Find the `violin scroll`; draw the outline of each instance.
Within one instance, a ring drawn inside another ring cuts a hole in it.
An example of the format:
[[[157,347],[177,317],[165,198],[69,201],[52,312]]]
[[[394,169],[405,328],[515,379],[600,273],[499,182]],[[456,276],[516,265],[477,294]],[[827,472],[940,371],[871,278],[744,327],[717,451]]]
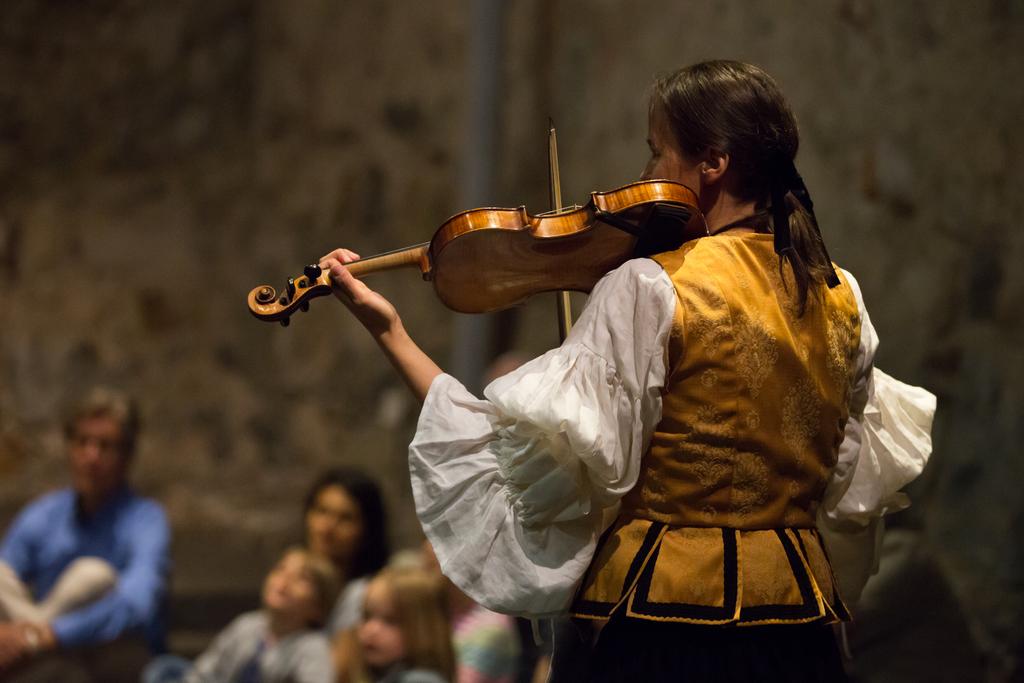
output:
[[[290,316],[297,310],[307,312],[310,300],[333,293],[329,271],[323,271],[319,265],[311,264],[304,267],[302,276],[289,278],[284,292],[279,298],[275,289],[269,285],[261,285],[251,290],[248,296],[248,306],[251,313],[258,319],[269,322],[278,321],[285,327],[289,324]],[[345,266],[355,277],[360,278],[375,272],[399,268],[413,267],[421,269],[424,279],[430,278],[430,260],[428,254],[429,242],[349,262]]]
[[[309,310],[309,301],[315,298],[332,294],[332,288],[329,278],[329,273],[325,272],[316,264],[310,264],[304,267],[302,276],[288,278],[285,290],[279,297],[275,288],[269,285],[260,285],[250,291],[248,297],[248,306],[251,313],[260,320],[269,321],[279,321],[284,327],[289,324],[291,315],[297,310],[305,312]]]

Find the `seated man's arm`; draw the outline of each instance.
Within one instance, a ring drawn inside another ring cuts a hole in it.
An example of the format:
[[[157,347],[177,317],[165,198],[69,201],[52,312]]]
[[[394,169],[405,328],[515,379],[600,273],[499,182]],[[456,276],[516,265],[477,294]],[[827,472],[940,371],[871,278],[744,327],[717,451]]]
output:
[[[57,644],[61,647],[75,647],[110,642],[130,631],[144,626],[152,620],[160,608],[165,593],[170,564],[169,554],[170,534],[163,510],[154,503],[141,505],[127,526],[125,541],[130,549],[130,558],[126,567],[120,571],[115,588],[104,597],[82,608],[56,618],[51,625]]]
[[[0,546],[0,560],[10,567],[21,581],[25,583],[31,582],[34,578],[34,571],[35,545],[37,541],[46,530],[45,511],[35,502],[22,510],[7,531]]]

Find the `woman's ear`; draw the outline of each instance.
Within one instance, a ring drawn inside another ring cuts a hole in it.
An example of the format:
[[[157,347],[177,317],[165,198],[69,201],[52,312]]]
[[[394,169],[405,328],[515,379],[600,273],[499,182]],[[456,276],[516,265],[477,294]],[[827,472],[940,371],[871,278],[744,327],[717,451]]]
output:
[[[707,185],[713,185],[719,183],[729,167],[729,155],[723,152],[716,150],[710,149],[705,152],[704,157],[699,166],[702,184]]]

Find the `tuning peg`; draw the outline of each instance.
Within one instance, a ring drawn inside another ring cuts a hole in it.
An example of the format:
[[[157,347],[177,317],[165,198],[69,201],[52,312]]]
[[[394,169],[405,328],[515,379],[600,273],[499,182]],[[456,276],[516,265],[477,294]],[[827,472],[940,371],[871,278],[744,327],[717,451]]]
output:
[[[289,326],[290,322],[290,318],[286,317],[280,320],[281,327],[285,327]]]
[[[302,312],[308,312],[309,308],[309,304],[308,300],[305,300],[300,303],[299,307]]]
[[[294,278],[288,278],[287,283],[287,296],[289,300],[293,300],[295,296],[296,287]]]
[[[309,264],[304,267],[303,272],[307,280],[306,287],[311,287],[315,284],[322,273],[322,270],[318,264]]]

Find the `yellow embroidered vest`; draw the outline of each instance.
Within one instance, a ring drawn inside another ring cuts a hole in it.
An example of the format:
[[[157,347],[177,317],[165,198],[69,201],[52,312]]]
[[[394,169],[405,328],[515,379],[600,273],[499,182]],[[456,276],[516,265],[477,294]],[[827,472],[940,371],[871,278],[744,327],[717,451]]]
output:
[[[624,498],[619,518],[602,538],[571,612],[578,617],[603,619],[622,607],[630,617],[708,624],[796,623],[847,618],[814,519],[843,437],[861,325],[855,297],[843,276],[839,287],[809,294],[805,312],[801,317],[788,265],[784,284],[771,235],[748,234],[697,239],[675,251],[655,256],[673,282],[678,300],[670,343],[662,416],[646,452],[637,486]]]

